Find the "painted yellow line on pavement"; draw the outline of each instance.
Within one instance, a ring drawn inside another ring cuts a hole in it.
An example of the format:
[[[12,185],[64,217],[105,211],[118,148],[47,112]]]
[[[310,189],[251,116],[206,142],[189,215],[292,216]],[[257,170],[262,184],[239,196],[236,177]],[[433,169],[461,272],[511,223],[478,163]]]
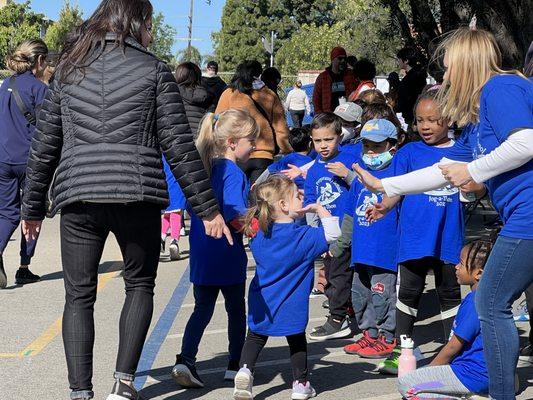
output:
[[[19,353],[0,353],[0,358],[13,358],[32,357],[38,355],[47,346],[52,342],[61,331],[62,321],[62,317],[60,317],[35,340],[23,350]],[[97,292],[103,289],[110,280],[120,274],[120,271],[116,271],[100,274],[97,288]]]

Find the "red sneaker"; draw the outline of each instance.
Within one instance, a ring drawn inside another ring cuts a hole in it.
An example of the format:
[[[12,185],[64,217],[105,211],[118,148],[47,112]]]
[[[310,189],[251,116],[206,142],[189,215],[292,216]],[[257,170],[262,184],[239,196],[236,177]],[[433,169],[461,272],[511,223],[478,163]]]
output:
[[[388,357],[393,351],[396,346],[396,339],[391,343],[386,342],[382,335],[380,338],[374,341],[372,345],[362,349],[357,353],[360,357],[365,358],[373,359],[384,358]]]
[[[348,354],[353,354],[357,355],[361,350],[370,346],[375,342],[379,340],[378,339],[374,339],[369,336],[367,331],[364,331],[362,337],[353,343],[344,347],[344,351]]]

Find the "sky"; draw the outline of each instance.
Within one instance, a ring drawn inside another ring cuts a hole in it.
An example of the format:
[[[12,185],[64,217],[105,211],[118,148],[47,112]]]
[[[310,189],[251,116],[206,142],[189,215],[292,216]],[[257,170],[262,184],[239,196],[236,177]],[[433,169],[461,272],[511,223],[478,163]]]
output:
[[[208,5],[206,0],[195,0],[193,31],[193,39],[199,39],[193,41],[193,45],[199,49],[201,54],[212,54],[213,50],[211,38],[211,32],[220,30],[220,21],[225,0],[211,0],[211,5]],[[177,39],[182,38],[187,38],[188,34],[188,19],[190,0],[151,0],[154,7],[155,12],[162,12],[165,18],[165,22],[175,28],[177,32]],[[49,18],[53,20],[57,19],[63,4],[63,0],[31,0],[31,7],[36,12],[44,13]],[[78,4],[82,11],[85,19],[90,16],[100,2],[100,0],[70,0],[72,4]],[[174,47],[175,54],[181,49],[185,49],[188,43],[184,40],[176,40]],[[16,0],[20,3],[24,0]]]

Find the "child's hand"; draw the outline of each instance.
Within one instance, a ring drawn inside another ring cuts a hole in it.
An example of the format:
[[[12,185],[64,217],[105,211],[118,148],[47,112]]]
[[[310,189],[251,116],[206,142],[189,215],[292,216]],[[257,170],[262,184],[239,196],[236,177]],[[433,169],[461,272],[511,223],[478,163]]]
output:
[[[354,171],[358,176],[358,180],[370,191],[375,193],[384,191],[384,189],[380,179],[375,178],[372,174],[362,168],[356,163],[351,166]]]
[[[344,179],[348,176],[349,172],[349,170],[343,163],[339,162],[333,162],[335,163],[330,163],[326,164],[326,169],[330,172],[339,177]]]
[[[367,220],[371,223],[373,223],[381,219],[386,216],[386,215],[390,210],[382,203],[378,203],[370,207],[369,206],[365,212],[365,216]]]
[[[298,167],[294,165],[290,164],[288,164],[289,169],[283,170],[282,173],[284,174],[292,180],[294,180],[299,177],[302,176],[305,180],[308,171],[304,171]]]

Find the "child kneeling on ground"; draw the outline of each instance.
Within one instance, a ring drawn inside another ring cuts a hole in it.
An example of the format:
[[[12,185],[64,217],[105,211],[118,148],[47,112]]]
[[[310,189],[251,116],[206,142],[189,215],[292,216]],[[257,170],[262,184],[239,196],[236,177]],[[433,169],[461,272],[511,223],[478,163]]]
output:
[[[248,227],[256,216],[260,229],[250,246],[256,262],[256,273],[250,285],[248,299],[248,321],[249,331],[244,345],[240,362],[241,367],[235,378],[234,400],[253,399],[252,391],[254,366],[259,355],[270,336],[280,337],[285,336],[289,345],[294,380],[293,384],[292,399],[304,400],[317,396],[308,379],[307,346],[305,332],[309,317],[309,296],[313,286],[315,258],[328,251],[329,243],[334,242],[340,235],[340,229],[337,217],[332,217],[330,213],[318,203],[313,203],[302,209],[302,196],[297,187],[290,179],[280,175],[273,175],[255,188],[257,205],[249,210],[243,226]],[[294,222],[309,212],[317,213],[322,222],[320,227],[305,226]]]
[[[461,252],[460,263],[455,267],[459,284],[470,286],[472,291],[465,298],[461,304],[454,322],[451,338],[427,367],[418,369],[398,379],[398,387],[401,394],[405,398],[413,400],[418,399],[444,398],[449,399],[463,399],[476,394],[488,392],[488,373],[483,352],[480,323],[475,306],[475,300],[476,290],[485,265],[493,245],[492,241],[478,240],[466,245]]]

